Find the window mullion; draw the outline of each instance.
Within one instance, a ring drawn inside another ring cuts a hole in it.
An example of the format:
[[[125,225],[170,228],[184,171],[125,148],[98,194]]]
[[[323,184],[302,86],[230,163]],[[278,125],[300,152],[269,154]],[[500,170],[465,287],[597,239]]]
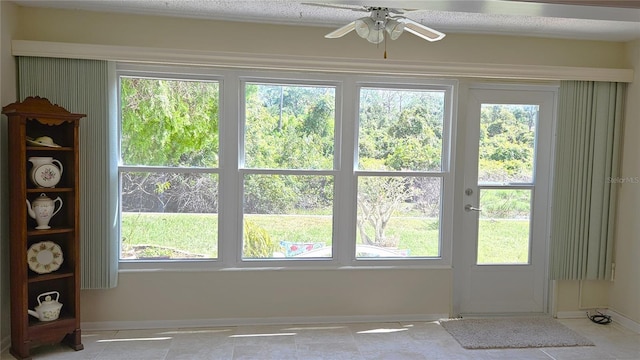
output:
[[[241,178],[238,171],[240,158],[239,153],[239,143],[241,123],[240,104],[242,98],[240,94],[239,79],[235,73],[228,73],[221,87],[221,101],[219,118],[220,146],[220,162],[221,174],[220,178],[219,213],[219,259],[225,266],[237,266],[240,262],[241,242],[237,240],[241,238],[241,206],[242,202],[241,185]]]
[[[348,78],[343,84],[342,94],[343,94],[340,114],[341,128],[339,170],[336,180],[334,211],[334,256],[340,264],[347,265],[352,263],[355,258],[355,248],[356,234],[355,230],[357,198],[357,180],[354,173],[357,147],[356,133],[358,112],[357,89],[353,78]]]

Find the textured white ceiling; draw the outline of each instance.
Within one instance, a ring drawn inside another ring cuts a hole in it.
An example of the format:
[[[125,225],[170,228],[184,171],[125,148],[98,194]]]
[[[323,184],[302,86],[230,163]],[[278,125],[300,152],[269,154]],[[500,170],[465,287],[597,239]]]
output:
[[[391,0],[349,1],[321,0],[314,3],[346,5],[364,5],[416,9],[404,15],[418,22],[446,33],[478,33],[618,41],[626,41],[640,38],[640,9],[636,0],[626,0],[626,4],[634,4],[632,8],[548,4],[502,0]],[[17,5],[102,11],[239,21],[318,26],[336,28],[365,15],[352,10],[315,6],[299,1],[279,0],[87,0],[13,0]]]

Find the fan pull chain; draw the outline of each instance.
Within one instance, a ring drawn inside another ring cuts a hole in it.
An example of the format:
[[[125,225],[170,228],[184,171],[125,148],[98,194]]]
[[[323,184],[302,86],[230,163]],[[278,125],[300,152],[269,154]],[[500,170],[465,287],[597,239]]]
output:
[[[383,41],[384,41],[384,59],[387,59],[387,41],[386,36]]]

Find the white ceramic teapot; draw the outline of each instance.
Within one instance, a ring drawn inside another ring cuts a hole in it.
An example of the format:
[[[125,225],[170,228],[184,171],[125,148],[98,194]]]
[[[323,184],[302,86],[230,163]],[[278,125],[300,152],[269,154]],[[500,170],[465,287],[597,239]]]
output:
[[[34,184],[39,187],[54,187],[60,180],[64,169],[62,163],[58,160],[54,159],[51,157],[29,157],[27,160],[33,164],[29,177]]]
[[[59,212],[62,207],[63,203],[62,199],[58,197],[54,200],[50,199],[44,192],[39,197],[34,200],[32,205],[27,198],[26,200],[28,215],[37,221],[37,226],[34,228],[40,230],[46,229],[50,229],[49,222],[54,215]],[[59,201],[60,202],[59,207],[55,210],[55,203]]]
[[[59,296],[59,292],[55,291],[51,291],[38,295],[37,300],[39,305],[35,307],[35,311],[29,309],[28,314],[35,317],[41,321],[52,321],[58,319],[60,314],[61,308],[64,305],[58,302]],[[55,299],[56,300],[52,299],[52,295],[55,295]],[[44,296],[44,301],[40,300]]]

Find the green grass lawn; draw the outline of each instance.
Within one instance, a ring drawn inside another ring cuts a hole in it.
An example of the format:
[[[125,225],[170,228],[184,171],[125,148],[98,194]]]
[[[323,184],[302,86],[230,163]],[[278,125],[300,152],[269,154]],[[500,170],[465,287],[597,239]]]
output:
[[[529,262],[529,220],[521,220],[499,219],[495,220],[481,219],[479,225],[478,258],[478,264],[525,264]]]
[[[178,249],[192,253],[205,255],[207,257],[217,257],[217,245],[218,229],[217,214],[175,214],[153,213],[122,213],[122,220],[121,233],[123,250],[130,246],[139,245],[153,245]]]
[[[217,216],[213,214],[199,214],[123,213],[122,224],[123,250],[136,245],[150,245],[178,249],[189,253],[205,255],[205,257],[217,257],[217,233],[218,229]],[[526,220],[514,220],[502,221],[480,220],[479,263],[503,263],[528,262],[528,248],[527,243],[529,226]],[[246,218],[268,231],[273,241],[287,240],[292,242],[309,243],[321,242],[330,246],[332,234],[331,217],[319,215],[302,215],[290,216],[268,215],[247,215]],[[397,248],[409,250],[410,256],[437,256],[439,232],[437,220],[407,217],[392,219],[387,227],[386,234],[399,240]]]

